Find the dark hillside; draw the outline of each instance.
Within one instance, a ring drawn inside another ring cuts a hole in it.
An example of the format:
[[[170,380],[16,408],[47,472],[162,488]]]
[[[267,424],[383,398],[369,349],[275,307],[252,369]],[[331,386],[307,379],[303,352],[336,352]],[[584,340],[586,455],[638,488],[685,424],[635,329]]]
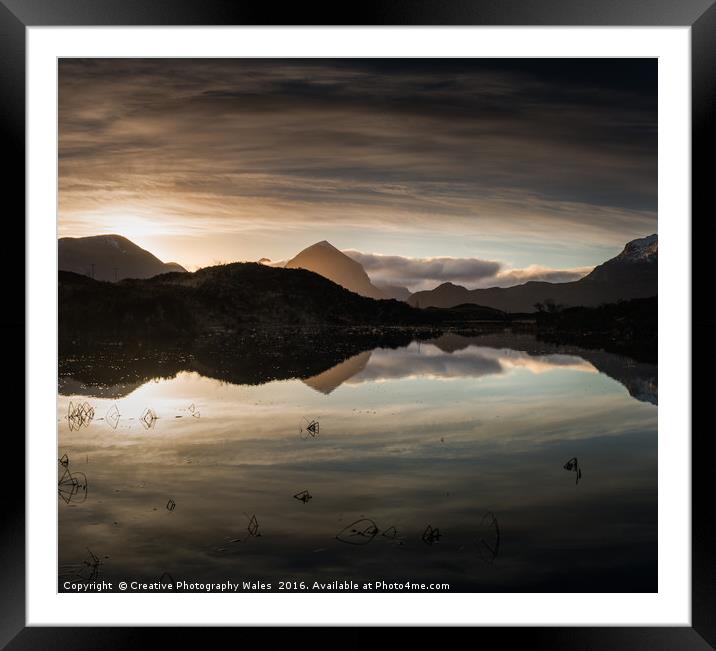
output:
[[[274,268],[255,263],[237,263],[203,269],[193,273],[169,273],[142,280],[126,280],[116,283],[102,282],[69,272],[59,272],[59,327],[61,339],[122,339],[191,338],[204,334],[271,326],[307,327],[376,325],[387,326],[420,325],[440,322],[443,318],[438,311],[425,312],[396,300],[376,300],[353,293],[317,274],[301,269]],[[491,310],[489,314],[501,314]]]

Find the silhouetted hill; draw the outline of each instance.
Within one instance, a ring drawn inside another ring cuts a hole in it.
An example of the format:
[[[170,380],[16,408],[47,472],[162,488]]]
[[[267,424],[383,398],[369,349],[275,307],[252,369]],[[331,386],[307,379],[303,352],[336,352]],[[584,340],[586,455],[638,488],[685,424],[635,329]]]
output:
[[[574,308],[540,313],[530,320],[483,306],[463,304],[447,309],[432,308],[418,309],[396,300],[375,300],[357,295],[314,273],[301,269],[275,268],[256,263],[236,263],[202,269],[193,273],[169,273],[142,280],[129,279],[114,283],[99,281],[70,272],[59,272],[59,332],[61,345],[120,341],[153,344],[170,342],[229,341],[231,350],[239,340],[248,352],[241,353],[245,359],[255,345],[285,354],[297,345],[286,340],[293,333],[320,332],[313,339],[319,343],[323,336],[343,341],[338,352],[333,351],[327,358],[334,363],[341,361],[340,356],[362,352],[359,343],[406,336],[408,331],[471,330],[478,332],[507,326],[536,333],[540,336],[623,352],[637,351],[650,358],[655,356],[657,327],[656,298],[631,301],[594,308]],[[318,346],[311,342],[306,349],[318,353]],[[300,367],[309,369],[303,360]]]
[[[379,299],[387,297],[385,293],[371,283],[370,279],[361,264],[343,253],[326,241],[321,241],[303,250],[285,264],[286,269],[305,269],[316,273],[331,280],[341,286],[363,296]]]
[[[143,280],[124,280],[117,283],[100,282],[71,272],[59,272],[59,321],[61,337],[101,336],[107,338],[184,336],[189,337],[213,331],[228,331],[240,328],[274,325],[303,327],[324,326],[386,325],[391,326],[429,323],[431,319],[426,313],[394,300],[376,300],[360,296],[315,273],[301,269],[275,268],[256,263],[236,263],[206,268],[193,273],[170,273]]]
[[[506,288],[469,289],[450,283],[444,283],[433,290],[417,292],[410,297],[409,304],[418,307],[451,307],[463,303],[472,303],[495,308],[508,312],[535,312],[537,303],[567,306],[594,306],[637,298],[656,296],[658,292],[658,235],[652,235],[628,243],[619,255],[596,267],[590,274],[579,280],[566,283],[555,283],[532,281],[524,284]]]
[[[437,321],[445,324],[456,323],[467,325],[473,322],[492,321],[507,321],[511,317],[506,313],[497,309],[469,303],[465,303],[448,308],[437,308],[433,307],[425,308],[424,312]]]
[[[110,281],[121,280],[125,278],[148,278],[159,274],[176,271],[185,272],[184,268],[175,263],[164,263],[155,256],[122,236],[113,234],[78,238],[65,237],[58,240],[58,269],[64,271],[68,271],[93,277],[97,280]]]

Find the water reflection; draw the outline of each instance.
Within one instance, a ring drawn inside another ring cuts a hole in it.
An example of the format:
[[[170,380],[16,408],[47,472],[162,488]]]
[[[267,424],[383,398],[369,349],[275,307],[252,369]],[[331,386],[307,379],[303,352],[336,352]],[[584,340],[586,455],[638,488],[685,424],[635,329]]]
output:
[[[657,368],[608,353],[545,344],[528,337],[498,334],[472,337],[446,335],[396,348],[382,347],[352,355],[330,367],[260,384],[232,383],[226,378],[242,376],[240,359],[223,368],[187,357],[144,368],[133,377],[119,358],[110,365],[86,360],[63,367],[58,405],[59,456],[67,454],[73,476],[91,478],[92,490],[87,497],[60,502],[60,568],[85,567],[88,546],[102,559],[102,578],[154,580],[168,572],[175,580],[320,580],[449,582],[454,591],[656,591]],[[565,480],[565,459],[579,459],[589,470],[577,484]],[[67,417],[70,401],[95,417],[78,428]]]
[[[329,393],[342,384],[391,379],[426,377],[437,379],[464,378],[477,378],[485,375],[502,374],[516,368],[524,368],[534,373],[542,373],[561,368],[591,373],[600,372],[622,383],[633,397],[657,405],[658,398],[657,368],[655,364],[641,363],[613,353],[544,344],[528,336],[510,336],[509,345],[522,347],[515,349],[506,347],[509,340],[493,336],[467,337],[451,334],[432,340],[412,343],[403,349],[378,349],[360,353],[324,372],[303,380],[307,385],[324,393]]]
[[[477,378],[487,375],[503,374],[513,368],[525,368],[536,373],[546,372],[555,368],[567,368],[589,372],[597,372],[592,364],[576,356],[557,355],[532,356],[525,352],[474,346],[455,352],[445,352],[431,342],[412,344],[400,350],[380,349],[358,355],[328,371],[304,380],[307,385],[324,393],[329,393],[345,382],[351,384],[374,381],[418,378],[449,379]],[[340,366],[340,382],[334,372]],[[330,383],[325,382],[326,377],[332,378]],[[359,363],[354,363],[359,358]]]
[[[658,381],[656,364],[641,362],[613,353],[539,341],[530,335],[508,334],[491,334],[470,337],[452,333],[432,339],[412,342],[400,347],[377,347],[348,356],[337,363],[331,362],[336,357],[331,355],[323,366],[320,358],[313,360],[312,367],[319,366],[321,371],[303,373],[289,360],[266,357],[259,359],[267,366],[272,365],[276,379],[300,378],[307,385],[319,392],[329,394],[345,383],[416,377],[449,378],[476,378],[484,375],[497,374],[519,367],[538,373],[560,368],[602,373],[622,384],[634,398],[658,405]],[[266,383],[270,380],[253,381],[255,375],[243,365],[241,355],[237,355],[239,364],[227,363],[227,359],[219,355],[208,356],[204,354],[200,359],[190,356],[158,357],[139,357],[123,355],[107,358],[72,358],[64,361],[65,370],[60,374],[59,389],[60,395],[83,395],[103,398],[127,396],[148,381],[173,377],[180,371],[195,371],[205,376],[236,384]],[[115,423],[120,414],[113,406],[107,419]]]

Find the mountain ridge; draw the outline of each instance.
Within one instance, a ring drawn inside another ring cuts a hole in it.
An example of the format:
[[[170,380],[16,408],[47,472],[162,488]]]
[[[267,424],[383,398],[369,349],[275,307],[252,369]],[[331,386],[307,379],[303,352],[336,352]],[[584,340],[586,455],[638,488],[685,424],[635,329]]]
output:
[[[359,296],[378,300],[395,299],[417,308],[453,308],[469,305],[511,313],[533,312],[558,306],[593,306],[625,300],[648,297],[657,295],[658,235],[654,234],[628,242],[619,254],[596,267],[581,279],[565,283],[534,281],[508,287],[472,289],[447,281],[432,289],[409,294],[406,288],[374,284],[361,264],[323,239],[304,249],[285,263],[277,264],[262,258],[262,266],[281,269],[303,269],[316,274]],[[177,263],[166,263],[121,235],[111,234],[79,238],[61,238],[58,242],[59,270],[77,273],[102,281],[119,281],[129,278],[143,279],[172,272],[188,272]]]
[[[142,248],[124,236],[112,234],[76,238],[66,237],[58,239],[58,270],[77,273],[103,281],[118,281],[128,278],[148,278],[159,274],[173,272],[187,272],[182,266],[173,262],[165,263],[150,252]]]
[[[653,234],[646,237],[633,240],[627,243],[621,253],[594,268],[591,272],[581,279],[565,283],[552,283],[544,281],[533,281],[505,288],[497,287],[470,290],[462,286],[447,282],[431,290],[416,292],[409,297],[408,303],[415,307],[452,307],[465,303],[472,303],[513,313],[532,312],[550,305],[591,307],[636,298],[646,298],[657,295],[658,289],[657,275],[658,269],[658,236]]]

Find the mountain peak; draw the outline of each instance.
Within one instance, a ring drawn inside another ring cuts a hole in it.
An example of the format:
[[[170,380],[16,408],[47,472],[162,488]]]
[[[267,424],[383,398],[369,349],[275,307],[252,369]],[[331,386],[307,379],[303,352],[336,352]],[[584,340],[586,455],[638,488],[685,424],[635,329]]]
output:
[[[123,245],[127,245],[139,248],[137,245],[127,238],[121,235],[113,233],[109,233],[107,234],[103,234],[81,237],[65,237],[59,238],[59,242],[77,242],[105,244],[109,244],[114,246]]]
[[[299,255],[307,251],[322,250],[329,251],[335,253],[342,253],[339,249],[326,240],[321,240],[323,241],[316,242],[306,247],[300,251],[298,255]]]
[[[361,264],[346,255],[324,239],[304,249],[285,264],[285,268],[302,268],[323,276],[347,289],[360,295],[378,299],[385,298],[384,292],[374,286]]]
[[[653,234],[648,236],[630,241],[625,246],[622,252],[617,257],[617,259],[636,261],[647,261],[654,260],[658,252],[658,234]]]
[[[70,271],[105,281],[116,281],[125,278],[147,278],[159,274],[177,271],[186,271],[181,265],[172,262],[165,263],[124,236],[116,234],[104,234],[100,235],[74,238],[66,237],[58,239],[58,270]]]
[[[342,253],[339,249],[326,240],[322,240],[311,245],[302,251],[306,251],[314,249],[324,249],[331,252]]]

